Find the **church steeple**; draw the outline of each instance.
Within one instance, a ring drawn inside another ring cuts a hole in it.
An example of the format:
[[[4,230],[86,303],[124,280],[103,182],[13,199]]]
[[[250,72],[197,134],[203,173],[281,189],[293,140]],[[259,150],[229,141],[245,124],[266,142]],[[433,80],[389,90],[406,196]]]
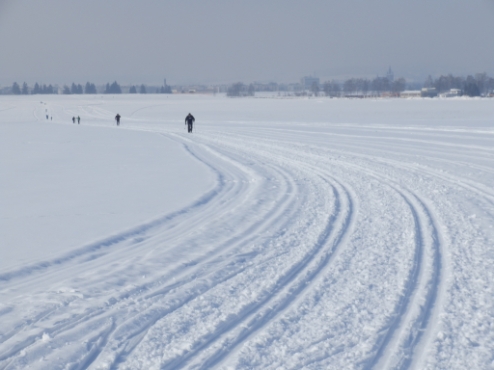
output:
[[[386,75],[387,79],[391,82],[395,81],[394,80],[394,74],[390,66]]]

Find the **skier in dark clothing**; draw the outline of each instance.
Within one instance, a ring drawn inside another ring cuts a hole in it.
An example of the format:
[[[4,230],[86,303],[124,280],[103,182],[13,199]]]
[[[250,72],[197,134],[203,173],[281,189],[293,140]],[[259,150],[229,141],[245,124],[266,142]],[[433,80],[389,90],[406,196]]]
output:
[[[192,133],[193,128],[193,124],[195,120],[195,118],[189,113],[185,119],[185,124],[187,125],[188,129],[188,133]]]
[[[80,120],[81,120],[80,116],[77,117],[78,124],[80,124]]]
[[[117,113],[117,115],[115,117],[116,123],[118,127],[120,123],[120,120],[121,116]]]
[[[73,124],[75,124],[75,117],[72,117]]]

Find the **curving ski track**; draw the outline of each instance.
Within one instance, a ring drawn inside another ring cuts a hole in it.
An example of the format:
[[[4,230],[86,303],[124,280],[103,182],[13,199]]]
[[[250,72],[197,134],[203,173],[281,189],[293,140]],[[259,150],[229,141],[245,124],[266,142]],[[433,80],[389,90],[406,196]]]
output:
[[[487,285],[478,254],[483,245],[471,240],[489,240],[490,234],[469,218],[468,206],[492,222],[494,211],[494,192],[487,182],[465,177],[462,172],[441,170],[447,167],[479,171],[487,180],[494,175],[492,148],[468,144],[453,152],[437,131],[433,139],[404,137],[398,129],[380,128],[369,140],[367,128],[352,127],[347,133],[315,134],[305,127],[292,131],[269,127],[243,125],[224,131],[213,125],[194,136],[136,123],[140,113],[166,104],[150,104],[131,110],[132,123],[121,129],[145,131],[182,144],[183,152],[206,166],[216,177],[216,186],[186,207],[89,244],[58,257],[0,273],[0,290],[5,298],[0,307],[0,369],[38,368],[55,369],[196,369],[229,368],[386,369],[465,368],[470,361],[464,354],[476,347],[475,367],[490,366],[494,363],[480,343],[489,343],[492,334],[484,330],[475,331],[475,323],[461,317],[481,310],[488,321],[490,308],[479,307],[481,287]],[[50,105],[50,113],[55,117],[83,113],[106,119],[112,115],[100,101],[74,106]],[[411,153],[423,144],[436,144],[417,155]],[[466,326],[469,343],[460,336]],[[472,160],[481,156],[487,159],[471,164]]]

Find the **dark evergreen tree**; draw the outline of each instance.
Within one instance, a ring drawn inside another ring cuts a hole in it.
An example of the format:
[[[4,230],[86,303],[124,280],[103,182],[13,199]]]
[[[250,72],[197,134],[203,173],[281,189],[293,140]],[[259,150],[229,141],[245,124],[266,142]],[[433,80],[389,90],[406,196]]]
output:
[[[116,81],[111,84],[111,85],[107,83],[105,91],[105,94],[121,94],[121,88],[119,84]]]
[[[27,95],[29,94],[29,90],[28,86],[26,82],[24,82],[22,88],[21,92],[23,95]]]
[[[83,94],[83,89],[82,85],[78,84],[72,83],[70,90],[70,93],[73,94]]]
[[[63,90],[63,94],[67,94],[65,95],[71,94],[71,90],[68,86],[64,85]]]
[[[38,83],[35,83],[34,87],[32,91],[32,94],[41,94],[42,92],[42,91]]]
[[[145,94],[147,93],[146,88],[144,84],[143,83],[140,87],[139,92],[141,94]]]
[[[136,94],[137,92],[137,90],[135,86],[131,86],[129,92],[131,94]]]
[[[121,94],[121,88],[119,84],[115,81],[111,86],[112,93],[117,94]]]
[[[21,90],[19,84],[16,82],[14,82],[12,86],[12,93],[16,95],[17,95],[21,94]]]
[[[96,85],[89,82],[87,82],[84,89],[84,93],[87,94],[96,94],[97,92]]]
[[[463,91],[465,95],[472,97],[480,96],[480,90],[476,82],[474,81],[467,81],[466,83]]]

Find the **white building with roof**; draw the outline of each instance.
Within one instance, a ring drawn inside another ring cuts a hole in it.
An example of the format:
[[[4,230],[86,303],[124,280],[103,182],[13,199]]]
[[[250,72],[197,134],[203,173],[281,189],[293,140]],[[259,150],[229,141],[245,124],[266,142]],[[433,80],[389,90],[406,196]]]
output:
[[[462,93],[460,89],[451,89],[447,92],[441,93],[439,96],[443,98],[457,97],[462,96]]]
[[[400,92],[400,97],[405,98],[420,98],[422,95],[422,91],[420,90],[407,90]]]

